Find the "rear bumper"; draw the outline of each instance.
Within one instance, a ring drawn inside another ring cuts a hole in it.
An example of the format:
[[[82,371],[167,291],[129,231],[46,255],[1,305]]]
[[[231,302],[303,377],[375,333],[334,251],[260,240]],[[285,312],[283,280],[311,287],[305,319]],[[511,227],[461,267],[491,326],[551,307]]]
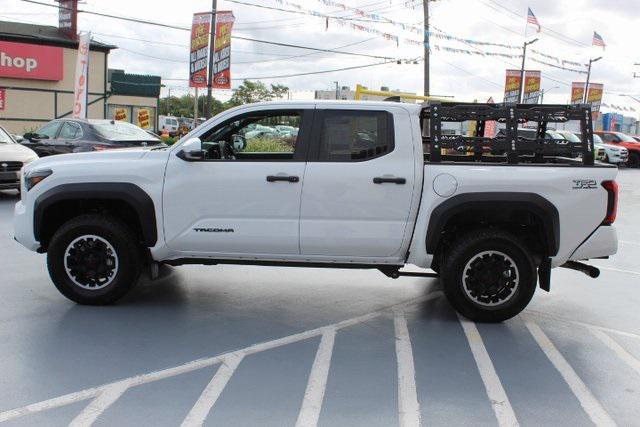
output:
[[[618,251],[618,240],[615,226],[600,226],[591,236],[576,249],[569,259],[575,261],[608,256],[613,255]]]

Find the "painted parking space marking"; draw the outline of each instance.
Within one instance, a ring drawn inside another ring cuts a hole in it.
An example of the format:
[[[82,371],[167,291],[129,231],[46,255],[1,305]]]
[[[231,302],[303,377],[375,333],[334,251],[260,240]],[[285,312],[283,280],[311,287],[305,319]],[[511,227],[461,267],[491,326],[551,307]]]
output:
[[[342,329],[361,324],[385,315],[393,314],[396,361],[397,365],[398,421],[401,426],[420,426],[423,422],[417,391],[413,349],[405,312],[408,307],[441,297],[442,291],[434,291],[424,296],[333,324],[287,336],[208,358],[196,360],[182,365],[132,377],[97,387],[90,388],[0,413],[0,422],[87,400],[91,400],[72,422],[72,426],[90,426],[130,388],[219,364],[219,368],[191,408],[183,422],[183,426],[201,426],[215,407],[216,402],[243,359],[250,355],[316,337],[321,337],[309,374],[305,391],[297,417],[296,426],[316,426],[322,409],[335,343],[336,334]],[[532,312],[523,316],[527,329],[557,371],[568,385],[587,415],[598,425],[611,426],[616,425],[609,414],[534,320],[534,318],[549,318],[586,327],[622,360],[640,374],[640,362],[609,336],[615,334],[640,339],[640,335],[632,333],[569,320],[541,313]],[[519,422],[475,323],[457,315],[486,392],[497,421],[499,426],[518,426]]]
[[[616,426],[616,424],[575,371],[547,336],[538,325],[529,321],[525,320],[525,324],[535,340],[567,384],[595,425],[600,426]]]
[[[590,332],[603,342],[607,347],[615,352],[620,359],[624,361],[627,365],[633,369],[640,375],[640,361],[631,354],[625,349],[606,333],[600,329],[591,327],[592,328],[588,328]]]
[[[344,328],[366,322],[387,313],[412,305],[438,298],[444,294],[440,291],[434,291],[422,297],[417,298],[330,325],[325,326],[266,342],[255,344],[244,349],[232,351],[219,355],[193,361],[174,367],[135,376],[122,380],[96,387],[89,388],[32,404],[9,410],[0,413],[0,423],[27,415],[97,397],[117,384],[121,384],[127,388],[133,387],[215,365],[221,363],[227,358],[234,354],[240,354],[244,356],[268,350],[321,335],[330,327],[337,331]]]
[[[421,423],[421,414],[417,396],[415,369],[412,347],[406,319],[404,313],[398,310],[394,314],[395,344],[397,361],[398,385],[399,427],[406,427],[419,426]]]
[[[182,423],[182,427],[196,427],[201,426],[204,422],[215,403],[221,394],[238,366],[244,357],[244,354],[238,353],[232,353],[223,359],[220,366],[210,382],[206,387]]]
[[[458,318],[462,326],[486,390],[488,396],[500,427],[511,427],[519,425],[515,414],[508,398],[477,328],[475,324],[458,314]]]
[[[96,398],[92,400],[78,416],[71,421],[68,427],[87,427],[92,425],[103,412],[120,398],[120,397],[129,387],[128,382],[122,382],[120,383],[115,383],[101,392]]]
[[[296,427],[303,427],[316,426],[318,422],[322,405],[324,398],[335,339],[336,332],[335,328],[327,328],[326,332],[323,333],[311,370],[307,384],[301,408],[296,423]]]

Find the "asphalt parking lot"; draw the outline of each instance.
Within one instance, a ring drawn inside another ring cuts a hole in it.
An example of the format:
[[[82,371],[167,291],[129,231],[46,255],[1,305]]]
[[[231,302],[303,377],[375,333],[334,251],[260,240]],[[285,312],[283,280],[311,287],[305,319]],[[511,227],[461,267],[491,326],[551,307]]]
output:
[[[336,425],[340,426],[439,425],[640,425],[640,200],[640,170],[620,170],[621,196],[617,224],[621,244],[618,256],[596,262],[603,270],[596,281],[570,270],[554,269],[551,294],[539,291],[524,314],[501,325],[478,325],[458,318],[442,296],[437,279],[388,279],[378,272],[233,266],[210,267],[191,266],[165,270],[159,281],[142,283],[123,302],[110,307],[84,307],[73,304],[59,294],[47,276],[44,256],[28,252],[12,240],[11,214],[17,196],[0,192],[0,421],[7,425],[213,425],[236,426]]]

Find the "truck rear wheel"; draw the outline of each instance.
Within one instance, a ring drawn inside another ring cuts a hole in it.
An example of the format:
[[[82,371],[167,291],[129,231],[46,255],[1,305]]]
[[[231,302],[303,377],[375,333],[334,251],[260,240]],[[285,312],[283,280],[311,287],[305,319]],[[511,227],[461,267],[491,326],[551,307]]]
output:
[[[141,269],[141,257],[137,240],[132,232],[123,224],[117,220],[108,216],[91,214],[77,217],[68,221],[57,230],[50,242],[47,255],[47,263],[50,276],[58,290],[69,299],[79,304],[100,305],[112,303],[121,298],[138,282]]]
[[[525,308],[532,298],[536,287],[537,277],[534,262],[525,245],[515,236],[499,230],[488,229],[474,232],[462,237],[452,245],[452,249],[445,257],[445,262],[442,272],[444,291],[450,303],[459,313],[473,321],[484,322],[500,322],[515,316]]]

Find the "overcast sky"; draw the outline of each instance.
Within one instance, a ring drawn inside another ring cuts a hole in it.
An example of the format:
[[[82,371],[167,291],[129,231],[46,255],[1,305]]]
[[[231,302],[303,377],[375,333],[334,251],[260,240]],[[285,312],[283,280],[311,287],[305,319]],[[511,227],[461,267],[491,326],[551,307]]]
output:
[[[640,107],[640,103],[619,94],[632,94],[640,99],[640,78],[633,79],[633,72],[640,73],[640,42],[640,8],[637,0],[438,0],[431,3],[431,24],[448,34],[463,38],[512,45],[521,45],[524,39],[527,6],[532,8],[543,28],[532,48],[549,55],[585,64],[589,57],[605,56],[592,67],[592,81],[605,83],[605,103]],[[333,19],[325,31],[325,19],[316,17],[260,8],[219,0],[218,10],[232,10],[236,18],[235,35],[329,49],[354,44],[342,50],[405,59],[422,57],[422,47],[403,43],[403,39],[419,40],[420,36],[391,24],[376,24],[357,17],[352,10],[342,11],[334,7],[324,6],[320,0],[286,0],[323,14],[361,19],[352,22],[400,36],[400,45],[376,35],[341,26]],[[119,46],[111,53],[109,66],[130,72],[160,75],[164,78],[186,79],[188,75],[188,54],[189,32],[126,22],[84,14],[79,15],[80,30],[92,30],[95,39]],[[431,94],[451,95],[460,100],[502,100],[505,68],[520,68],[520,60],[444,52],[440,50],[431,54]],[[311,52],[238,40],[234,40],[232,47],[232,78],[257,77],[309,72],[376,63],[380,59],[319,53],[297,58],[286,58]],[[423,63],[415,64],[391,64],[355,70],[290,78],[266,79],[264,83],[283,83],[296,92],[333,88],[336,82],[353,88],[358,83],[377,89],[382,86],[418,93],[422,92]],[[210,10],[211,0],[154,1],[150,0],[85,0],[79,8],[189,27],[193,13]],[[420,2],[400,0],[336,0],[403,23],[422,25],[422,5],[412,8],[405,5]],[[57,25],[57,10],[17,0],[0,0],[0,19],[34,23]],[[583,75],[527,61],[527,69],[542,69],[542,87],[548,89],[545,102],[568,102],[571,81],[584,81]],[[431,43],[450,48],[473,50],[479,49],[456,41],[434,39]],[[176,94],[187,93],[187,81],[165,80],[165,84]],[[607,45],[606,50],[590,47],[594,29],[601,35]],[[241,0],[246,2],[290,10],[275,0]],[[517,50],[481,45],[480,51],[519,54]],[[217,92],[218,97],[226,98],[228,94]],[[534,32],[530,27],[528,34],[530,40]],[[530,56],[547,61],[542,56]],[[52,4],[53,0],[40,0]]]

